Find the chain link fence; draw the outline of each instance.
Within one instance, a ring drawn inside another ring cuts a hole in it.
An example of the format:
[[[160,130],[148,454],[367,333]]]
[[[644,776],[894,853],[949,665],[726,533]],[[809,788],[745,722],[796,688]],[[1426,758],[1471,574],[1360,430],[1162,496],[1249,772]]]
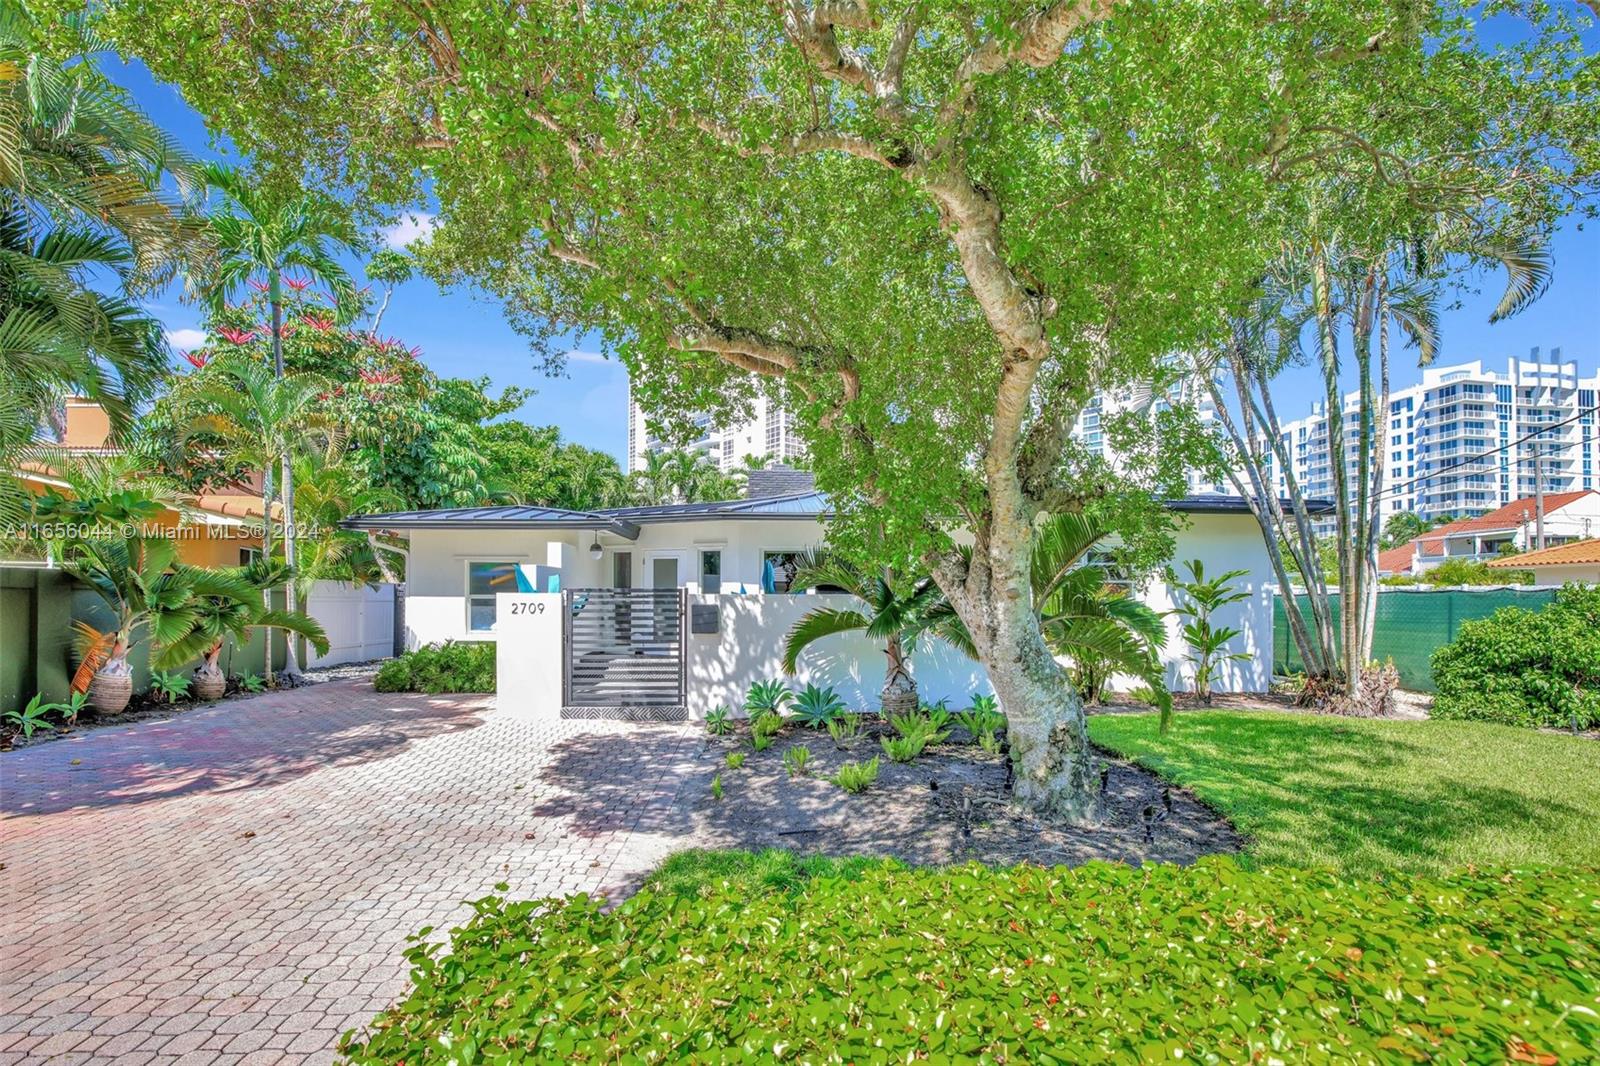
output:
[[[1501,587],[1439,589],[1392,587],[1379,589],[1373,655],[1379,662],[1392,658],[1404,689],[1431,692],[1435,690],[1431,672],[1431,657],[1435,649],[1453,641],[1462,622],[1484,617],[1507,605],[1539,610],[1552,601],[1557,590]],[[1289,631],[1282,595],[1274,600],[1274,672],[1282,675],[1304,670]],[[1309,621],[1309,598],[1301,593],[1296,599]],[[1330,594],[1331,607],[1337,621],[1339,593]]]

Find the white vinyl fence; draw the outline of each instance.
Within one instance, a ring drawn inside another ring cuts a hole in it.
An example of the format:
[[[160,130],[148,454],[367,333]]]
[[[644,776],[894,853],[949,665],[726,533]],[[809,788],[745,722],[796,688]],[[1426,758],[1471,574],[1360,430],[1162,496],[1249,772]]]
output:
[[[392,584],[364,587],[329,581],[318,581],[313,584],[306,605],[307,612],[321,624],[329,640],[328,654],[310,659],[308,666],[319,667],[391,657],[394,651],[395,611],[395,588]]]

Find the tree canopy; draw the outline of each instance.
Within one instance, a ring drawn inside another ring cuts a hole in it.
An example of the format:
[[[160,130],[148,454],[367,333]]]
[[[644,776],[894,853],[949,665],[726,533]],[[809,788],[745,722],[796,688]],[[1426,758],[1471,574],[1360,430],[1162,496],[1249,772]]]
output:
[[[1537,6],[1524,43],[1492,47],[1479,40],[1471,5],[1407,0],[1087,0],[869,3],[748,0],[540,5],[511,14],[502,4],[413,5],[402,0],[266,2],[246,9],[163,0],[127,0],[107,8],[107,26],[271,172],[349,189],[376,211],[433,193],[441,223],[420,259],[436,277],[470,279],[500,296],[537,345],[572,327],[596,331],[622,356],[644,405],[667,423],[698,410],[729,418],[763,388],[787,405],[839,513],[832,535],[845,544],[878,546],[927,564],[967,624],[1009,714],[1019,797],[1056,811],[1081,815],[1091,788],[1083,723],[1028,605],[1030,527],[1040,513],[1074,510],[1114,493],[1159,492],[1159,468],[1136,461],[1115,471],[1068,440],[1075,417],[1095,392],[1161,389],[1170,356],[1223,327],[1218,311],[1242,305],[1307,208],[1306,189],[1337,182],[1364,232],[1393,234],[1441,211],[1474,212],[1536,227],[1593,189],[1595,83],[1567,13]],[[1453,178],[1490,155],[1514,178],[1465,205]],[[975,538],[970,556],[954,550],[957,529]],[[1171,452],[1152,431],[1143,445]]]

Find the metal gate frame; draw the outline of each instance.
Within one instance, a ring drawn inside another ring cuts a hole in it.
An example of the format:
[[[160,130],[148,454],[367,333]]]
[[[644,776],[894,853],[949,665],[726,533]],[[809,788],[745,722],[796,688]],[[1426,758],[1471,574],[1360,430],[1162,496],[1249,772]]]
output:
[[[686,589],[622,588],[574,588],[563,591],[563,642],[562,699],[563,717],[606,717],[617,711],[617,716],[675,720],[685,717],[688,620]],[[673,593],[677,615],[676,654],[676,693],[671,703],[620,700],[613,702],[593,699],[574,704],[575,619],[591,598],[612,601],[614,605],[634,601],[647,610],[658,610],[668,598],[665,593]]]

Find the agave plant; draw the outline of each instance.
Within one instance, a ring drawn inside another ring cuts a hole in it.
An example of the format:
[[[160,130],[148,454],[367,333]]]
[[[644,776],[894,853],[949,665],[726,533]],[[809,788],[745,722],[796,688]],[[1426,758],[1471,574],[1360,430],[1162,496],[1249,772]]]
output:
[[[748,691],[744,708],[752,719],[781,712],[784,706],[794,698],[794,694],[783,681],[774,679],[754,683]]]
[[[790,709],[793,716],[806,726],[814,729],[823,728],[846,711],[844,702],[831,687],[821,687],[811,682],[795,697]]]

